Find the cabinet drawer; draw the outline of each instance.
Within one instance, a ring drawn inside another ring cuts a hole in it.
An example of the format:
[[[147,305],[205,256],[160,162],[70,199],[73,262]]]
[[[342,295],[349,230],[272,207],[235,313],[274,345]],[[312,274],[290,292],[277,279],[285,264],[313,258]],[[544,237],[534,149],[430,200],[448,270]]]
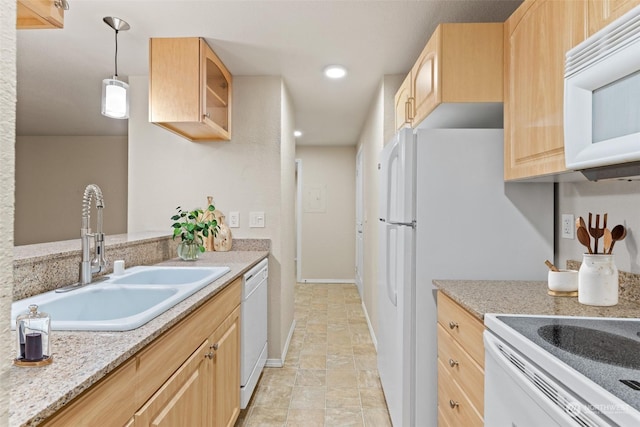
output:
[[[484,330],[484,326],[482,322],[473,316],[455,302],[440,291],[439,290],[437,300],[438,322],[467,352],[478,364],[482,368],[484,368],[484,351],[482,334]]]
[[[467,397],[460,389],[449,374],[444,364],[439,359],[438,364],[438,407],[439,413],[446,421],[450,426],[481,427],[484,425],[482,416],[477,412]]]
[[[483,414],[484,402],[483,398],[484,384],[484,374],[483,370],[452,338],[450,334],[440,325],[438,325],[438,357],[449,373],[452,379],[457,383],[467,396],[476,409],[478,413]]]
[[[80,396],[43,424],[48,427],[81,426],[121,426],[127,424],[137,407],[132,396],[135,392],[135,383],[130,380],[136,376],[136,360],[132,358]]]

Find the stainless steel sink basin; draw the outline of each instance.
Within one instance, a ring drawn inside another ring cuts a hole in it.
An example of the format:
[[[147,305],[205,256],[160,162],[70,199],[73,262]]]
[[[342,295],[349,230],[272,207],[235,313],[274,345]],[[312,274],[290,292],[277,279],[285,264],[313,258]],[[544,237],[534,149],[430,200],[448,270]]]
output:
[[[78,330],[123,331],[134,329],[146,323],[230,271],[227,267],[136,267],[126,270],[123,275],[112,277],[106,280],[63,293],[49,292],[14,302],[12,306],[12,324],[15,329],[15,319],[18,315],[28,311],[29,304],[37,304],[40,310],[51,315],[51,330]]]

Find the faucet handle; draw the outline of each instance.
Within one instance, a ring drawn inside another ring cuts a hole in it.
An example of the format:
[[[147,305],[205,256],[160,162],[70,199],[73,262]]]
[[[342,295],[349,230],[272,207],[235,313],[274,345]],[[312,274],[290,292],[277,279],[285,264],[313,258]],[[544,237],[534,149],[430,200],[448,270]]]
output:
[[[91,264],[100,267],[105,267],[108,263],[104,255],[104,233],[95,233],[94,237],[95,241],[95,256]]]

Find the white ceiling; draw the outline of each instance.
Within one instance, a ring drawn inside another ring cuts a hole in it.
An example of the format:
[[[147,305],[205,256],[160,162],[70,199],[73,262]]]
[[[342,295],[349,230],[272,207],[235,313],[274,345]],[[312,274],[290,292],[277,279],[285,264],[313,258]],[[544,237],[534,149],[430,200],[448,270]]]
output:
[[[101,21],[104,16],[117,16],[131,24],[131,30],[119,33],[118,72],[120,78],[148,74],[148,41],[150,37],[203,36],[234,75],[281,75],[290,92],[295,110],[296,128],[304,132],[297,144],[310,145],[355,145],[377,88],[384,74],[406,74],[439,22],[487,22],[504,21],[522,0],[461,0],[317,1],[303,0],[281,1],[254,1],[232,0],[223,1],[145,0],[112,1],[98,0],[69,0],[70,7],[65,16],[65,28],[61,30],[19,30],[17,50],[18,80],[17,135],[126,135],[128,121],[110,119],[100,115],[101,81],[114,73],[114,31]],[[330,81],[323,77],[322,68],[334,62],[346,66],[349,75],[341,81]]]

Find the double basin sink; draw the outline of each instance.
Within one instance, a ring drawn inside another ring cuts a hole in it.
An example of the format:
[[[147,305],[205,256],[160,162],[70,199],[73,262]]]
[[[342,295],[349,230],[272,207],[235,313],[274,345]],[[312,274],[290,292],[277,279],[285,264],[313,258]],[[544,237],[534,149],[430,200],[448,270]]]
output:
[[[137,328],[169,309],[230,271],[229,267],[186,267],[140,266],[127,269],[123,275],[113,275],[105,280],[86,285],[63,293],[52,291],[14,302],[11,311],[13,328],[17,316],[28,312],[29,304],[38,304],[38,310],[51,316],[51,330],[127,331]]]

